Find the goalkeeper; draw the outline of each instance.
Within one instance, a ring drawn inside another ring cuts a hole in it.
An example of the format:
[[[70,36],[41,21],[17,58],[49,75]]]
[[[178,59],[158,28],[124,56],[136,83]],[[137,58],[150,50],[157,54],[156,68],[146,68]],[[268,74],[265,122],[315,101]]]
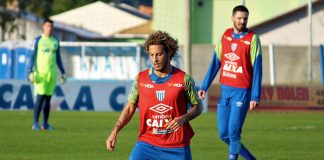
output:
[[[29,81],[34,84],[34,91],[36,95],[36,102],[34,106],[34,118],[32,128],[34,130],[53,130],[53,127],[48,124],[49,115],[50,111],[50,102],[51,98],[54,93],[55,89],[57,76],[57,72],[56,65],[57,65],[61,73],[61,84],[65,83],[65,72],[62,63],[60,55],[60,48],[58,40],[52,36],[53,26],[53,20],[45,19],[42,27],[43,31],[42,35],[38,36],[35,41],[33,53],[30,64],[29,69]],[[43,110],[43,122],[40,128],[38,121],[41,110]]]

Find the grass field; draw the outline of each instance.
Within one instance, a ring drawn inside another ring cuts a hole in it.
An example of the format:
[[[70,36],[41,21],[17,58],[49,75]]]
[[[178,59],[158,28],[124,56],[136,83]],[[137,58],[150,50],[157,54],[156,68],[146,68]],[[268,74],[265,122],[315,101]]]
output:
[[[31,131],[32,111],[0,111],[0,160],[108,160],[126,160],[128,157],[136,141],[139,122],[137,113],[133,118],[130,124],[122,130],[118,140],[115,152],[106,152],[105,141],[111,128],[113,127],[120,113],[110,112],[51,112],[51,117],[50,122],[57,129],[54,131]],[[317,113],[313,112],[304,113],[300,112],[252,112],[248,114],[243,131],[243,142],[255,155],[259,160],[309,160],[324,159],[324,112]],[[218,159],[223,160],[227,159],[227,146],[220,141],[217,136],[215,113],[205,113],[191,122],[196,134],[192,141],[191,147],[194,160],[209,160]]]

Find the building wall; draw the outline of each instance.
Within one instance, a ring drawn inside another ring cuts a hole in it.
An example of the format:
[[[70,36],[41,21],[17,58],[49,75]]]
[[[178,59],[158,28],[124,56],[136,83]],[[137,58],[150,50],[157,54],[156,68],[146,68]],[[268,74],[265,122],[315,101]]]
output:
[[[185,15],[184,5],[184,1],[164,0],[154,0],[153,5],[154,9],[153,22],[153,30],[161,30],[166,31],[172,36],[180,41],[181,44],[184,40],[184,31],[185,23],[184,19],[185,19],[184,15]]]
[[[37,36],[41,35],[42,31],[42,28],[40,24],[36,22],[29,21],[25,21],[26,29],[26,41],[34,41],[34,40]]]
[[[207,44],[211,42],[212,40],[212,30],[213,14],[209,14],[213,12],[213,0],[193,0],[191,5],[192,11],[191,15],[192,17],[192,23],[191,21],[192,27],[192,43],[195,44]]]
[[[169,32],[173,36],[178,39],[181,44],[184,40],[184,31],[186,22],[185,19],[185,1],[181,1],[163,0],[164,1],[154,0],[153,30],[163,30]],[[213,15],[211,14],[213,9],[213,0],[191,0],[191,25],[192,43],[197,44],[207,44],[211,42],[212,38],[212,25]]]
[[[261,23],[267,20],[285,13],[288,11],[292,10],[301,6],[307,4],[307,0],[284,0],[286,1],[278,0],[245,0],[245,6],[249,9],[249,13],[248,27]],[[213,4],[214,6],[213,15],[214,19],[213,24],[213,35],[212,44],[216,44],[220,37],[223,33],[225,29],[233,26],[231,21],[232,9],[236,6],[242,4],[242,0],[231,0],[227,1],[221,0],[215,0]]]
[[[275,23],[271,26],[265,26],[255,31],[261,35],[262,43],[267,44],[272,43],[282,45],[308,45],[309,41],[308,34],[309,36],[308,29],[308,17],[305,9],[305,12],[293,15],[280,22]],[[318,45],[324,43],[323,34],[324,36],[324,5],[313,7],[312,24],[312,37],[313,45]],[[277,28],[273,29],[274,25]]]

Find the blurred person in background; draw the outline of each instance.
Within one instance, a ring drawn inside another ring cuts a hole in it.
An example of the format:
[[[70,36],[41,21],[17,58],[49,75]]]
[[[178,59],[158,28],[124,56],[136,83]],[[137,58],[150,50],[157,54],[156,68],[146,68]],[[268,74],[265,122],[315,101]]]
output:
[[[117,136],[120,131],[131,119],[138,105],[140,117],[140,132],[138,136],[138,141],[129,157],[130,160],[142,160],[146,159],[155,160],[169,159],[176,160],[192,160],[190,145],[190,141],[194,134],[193,130],[188,122],[200,115],[202,111],[197,93],[195,90],[195,82],[189,75],[177,68],[171,65],[171,60],[177,52],[178,48],[178,41],[174,39],[164,32],[159,31],[149,36],[145,43],[145,49],[148,53],[153,67],[145,70],[139,73],[133,82],[128,98],[128,102],[124,108],[115,126],[106,141],[107,149],[112,152],[116,146]],[[190,104],[191,108],[187,112],[187,104]]]
[[[53,26],[53,20],[45,19],[42,27],[43,31],[42,35],[41,35],[36,38],[29,68],[29,81],[34,84],[34,91],[36,95],[36,102],[34,106],[34,116],[32,128],[34,130],[52,130],[54,129],[48,122],[50,110],[50,102],[51,98],[54,93],[56,85],[57,73],[57,65],[61,73],[61,84],[65,83],[65,71],[61,60],[60,51],[59,41],[52,36]],[[39,116],[42,109],[43,111],[43,122],[41,126],[38,124]]]
[[[242,143],[241,140],[241,133],[243,125],[248,109],[253,110],[259,105],[261,92],[262,70],[262,52],[259,37],[252,31],[246,28],[249,12],[245,6],[240,5],[235,7],[232,12],[233,27],[226,30],[222,37],[220,42],[216,46],[213,57],[198,94],[200,99],[204,99],[208,89],[220,69],[220,74],[221,92],[220,99],[218,103],[217,112],[218,130],[220,139],[229,145],[229,160],[237,160],[239,153],[245,160],[251,160],[256,159]]]

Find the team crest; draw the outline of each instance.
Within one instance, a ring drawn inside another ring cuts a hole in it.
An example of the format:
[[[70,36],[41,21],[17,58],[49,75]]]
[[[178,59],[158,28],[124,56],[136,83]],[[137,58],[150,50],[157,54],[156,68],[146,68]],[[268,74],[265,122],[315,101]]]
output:
[[[231,45],[231,49],[233,53],[236,49],[237,47],[237,44],[236,43],[232,43]]]
[[[159,101],[162,101],[165,97],[165,91],[164,90],[162,91],[156,91],[156,96]]]

